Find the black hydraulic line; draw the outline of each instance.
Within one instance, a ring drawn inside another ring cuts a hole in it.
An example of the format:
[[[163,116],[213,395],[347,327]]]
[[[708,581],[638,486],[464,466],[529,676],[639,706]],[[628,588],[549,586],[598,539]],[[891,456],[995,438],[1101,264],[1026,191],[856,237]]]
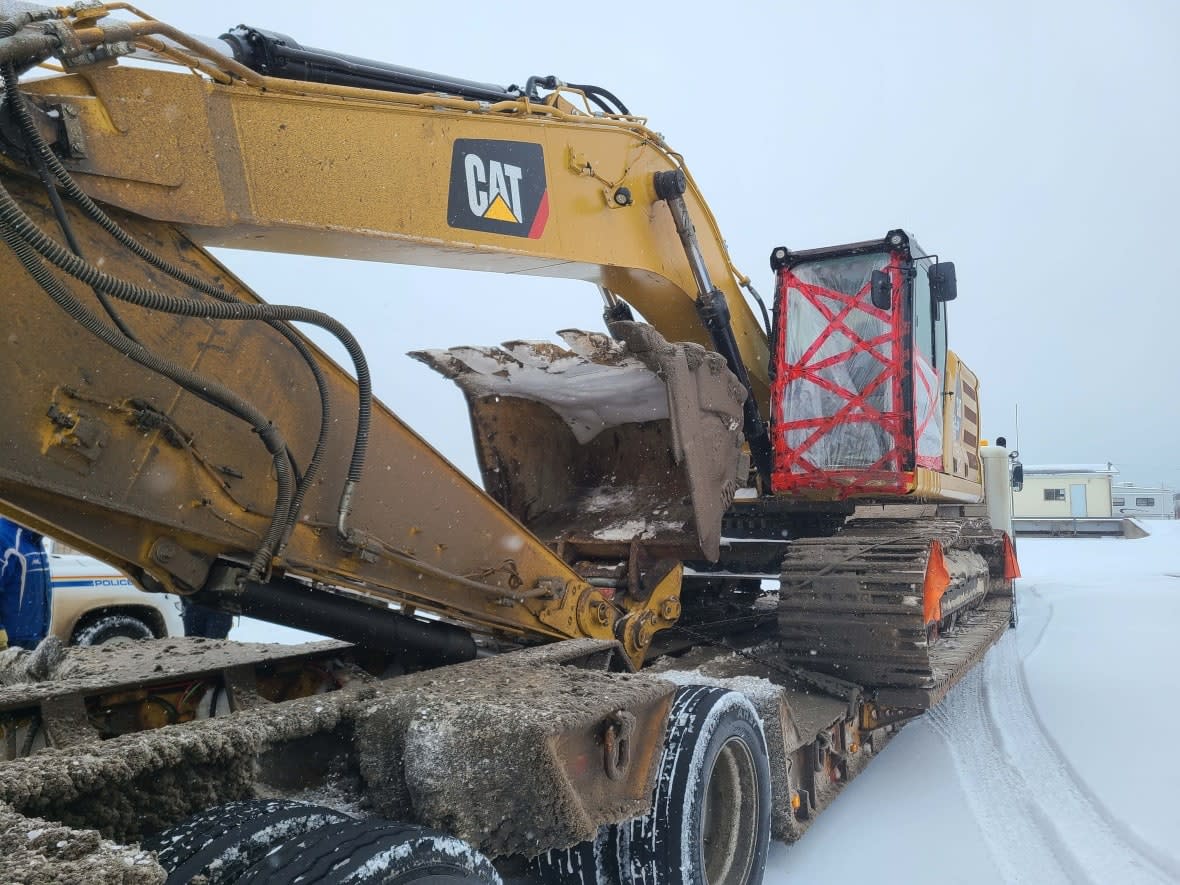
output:
[[[319,311],[304,307],[242,302],[213,302],[182,298],[158,292],[112,276],[73,254],[46,235],[21,209],[6,189],[0,188],[0,218],[6,221],[44,257],[64,271],[84,283],[95,286],[121,300],[151,309],[184,316],[228,320],[274,320],[304,322],[319,326],[337,337],[367,376],[367,362],[351,332],[335,319]]]
[[[12,107],[27,138],[33,142],[35,156],[52,171],[70,199],[77,203],[86,215],[122,245],[143,260],[185,285],[223,301],[238,303],[239,299],[214,284],[171,264],[143,245],[113,220],[79,187],[38,132],[20,90],[18,78],[9,65],[2,65],[5,89],[12,98]],[[311,459],[298,481],[287,519],[286,536],[292,531],[307,492],[320,471],[330,425],[330,397],[326,380],[316,360],[298,334],[286,323],[271,321],[269,325],[277,331],[294,347],[310,370],[318,390],[321,406],[320,429]],[[128,338],[135,338],[119,321],[112,308],[107,308],[108,313]],[[105,293],[95,289],[95,294],[103,305],[107,305]],[[81,258],[81,252],[72,241],[71,248]],[[292,468],[298,472],[292,454]],[[51,189],[50,196],[53,201],[55,191]],[[73,236],[66,230],[67,239]],[[362,429],[358,423],[358,435]]]
[[[423,621],[335,593],[314,589],[293,580],[272,581],[265,583],[248,580],[237,593],[202,593],[193,599],[201,604],[218,608],[223,600],[243,615],[333,637],[365,647],[399,654],[425,664],[441,665],[458,663],[476,658],[476,647],[471,634],[462,628],[441,622]]]
[[[320,312],[302,308],[273,305],[200,301],[173,297],[112,277],[74,255],[44,234],[20,208],[6,190],[0,187],[0,219],[45,258],[86,285],[99,288],[115,297],[146,308],[179,315],[215,319],[244,320],[288,320],[308,322],[322,327],[337,337],[355,360],[362,409],[358,412],[358,424],[364,432],[358,432],[358,443],[339,505],[338,530],[345,538],[352,499],[363,467],[368,430],[371,413],[371,388],[367,364],[363,352],[349,331],[334,319]],[[279,501],[265,542],[254,562],[252,569],[264,568],[284,539],[293,495],[288,494]],[[278,435],[278,431],[267,421],[265,427],[254,426],[257,433]],[[284,475],[290,472],[284,463]],[[276,522],[281,527],[275,535]],[[287,457],[285,442],[282,453]]]
[[[535,100],[539,100],[540,96],[537,90],[538,87],[549,89],[555,89],[558,81],[556,77],[551,75],[547,76],[533,75],[527,78],[523,93],[524,97]]]
[[[607,114],[630,115],[630,111],[614,94],[604,88],[588,84],[582,84],[564,83],[552,75],[545,76],[533,75],[528,78],[523,93],[526,97],[539,100],[538,87],[551,90],[555,90],[562,86],[566,86],[572,89],[580,91],[591,101]],[[612,102],[615,108],[609,107],[605,102]]]
[[[54,215],[70,250],[80,258],[85,257],[75,236],[50,169],[41,154],[33,144],[29,144],[30,153],[39,176],[49,198]],[[133,341],[139,341],[116,311],[108,296],[100,290],[92,289],[93,293],[106,314],[116,327],[124,336]],[[5,65],[4,82],[8,83],[8,72],[11,71],[15,80],[15,72],[11,65]]]
[[[158,356],[105,324],[70,293],[63,283],[54,276],[39,258],[37,251],[24,234],[25,225],[12,223],[10,206],[21,212],[6,190],[0,185],[0,236],[12,250],[31,277],[66,313],[90,333],[135,362],[156,373],[169,378],[187,390],[200,390],[204,398],[249,423],[262,440],[271,456],[276,473],[277,488],[275,512],[265,537],[251,564],[251,574],[261,575],[266,571],[272,552],[281,538],[292,494],[291,477],[284,440],[268,419],[226,387],[196,374]]]
[[[61,49],[61,43],[57,36],[38,33],[18,33],[22,29],[9,21],[0,21],[0,61],[11,62],[19,67],[22,72],[38,65]]]
[[[589,98],[595,96],[595,102],[607,112],[613,114],[630,115],[628,108],[611,92],[604,88],[587,84],[575,84],[571,83],[566,85],[573,89],[581,91]],[[599,99],[604,99],[614,105],[614,109],[605,107]]]
[[[772,464],[772,447],[766,423],[762,420],[747,369],[738,348],[730,319],[730,312],[723,292],[712,284],[684,198],[688,182],[683,172],[678,169],[654,174],[654,184],[657,197],[667,203],[687,256],[691,270],[698,287],[697,310],[703,324],[709,332],[714,348],[726,361],[729,368],[748,392],[743,407],[743,429],[755,467],[762,481],[765,493],[769,493]]]
[[[773,327],[771,321],[765,302],[749,280],[742,284],[745,289],[753,296],[761,311],[764,323],[764,328],[769,340],[773,337]]]
[[[587,99],[597,106],[602,111],[606,114],[613,114],[615,112],[604,100],[594,93],[583,93]]]
[[[111,276],[75,256],[43,233],[23,212],[7,192],[0,187],[0,218],[10,224],[45,258],[86,285],[97,287],[117,298],[150,309],[184,316],[230,320],[269,320],[307,322],[325,329],[341,342],[353,360],[356,371],[360,404],[358,410],[358,435],[341,500],[338,528],[342,535],[347,533],[346,524],[354,492],[362,474],[367,448],[372,405],[371,380],[366,359],[358,343],[349,330],[333,318],[321,312],[301,307],[221,301],[210,302],[179,298],[138,286]]]
[[[278,78],[417,94],[436,92],[484,101],[514,100],[520,97],[519,91],[488,84],[347,55],[326,50],[303,46],[288,36],[262,29],[239,25],[220,37],[230,46],[235,60],[261,74]]]
[[[537,84],[552,90],[559,84],[555,77],[529,77],[524,91],[514,86],[504,87],[396,65],[302,45],[287,35],[240,24],[220,37],[228,45],[236,61],[261,74],[284,79],[415,94],[439,93],[477,100],[494,102],[519,99],[523,96],[533,97]],[[630,115],[628,108],[609,90],[589,84],[565,84],[582,93],[606,114]]]

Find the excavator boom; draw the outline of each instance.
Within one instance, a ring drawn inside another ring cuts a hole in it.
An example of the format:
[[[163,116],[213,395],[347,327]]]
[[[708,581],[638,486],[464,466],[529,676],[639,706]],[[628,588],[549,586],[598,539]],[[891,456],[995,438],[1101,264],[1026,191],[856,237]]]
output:
[[[277,618],[315,587],[333,586],[507,636],[533,638],[642,636],[668,621],[645,599],[631,604],[595,589],[379,404],[373,406],[362,353],[330,319],[297,309],[265,306],[204,249],[229,246],[586,279],[607,292],[623,328],[630,304],[674,340],[709,342],[695,308],[701,276],[719,286],[704,296],[730,305],[727,331],[746,386],[711,382],[725,367],[684,363],[684,348],[647,335],[643,370],[680,377],[678,391],[657,389],[658,413],[630,418],[694,442],[660,470],[668,499],[696,501],[681,517],[688,556],[716,557],[721,514],[736,485],[740,438],[733,414],[753,392],[766,398],[766,340],[745,304],[711,216],[675,154],[636,117],[577,112],[560,90],[543,102],[526,94],[493,102],[471,84],[446,82],[454,96],[317,83],[264,76],[154,20],[111,26],[94,9],[58,24],[53,51],[72,61],[120,52],[128,31],[158,59],[189,65],[191,71],[104,64],[75,64],[76,72],[19,82],[16,75],[26,44],[7,44],[3,200],[6,278],[30,283],[6,291],[15,334],[5,359],[38,370],[15,391],[8,432],[15,457],[0,470],[4,511],[112,562],[148,587],[194,593],[233,609]],[[654,175],[678,173],[677,205],[708,221],[705,237],[691,236],[698,264],[688,268],[676,222],[656,198]],[[354,360],[357,383],[300,337],[288,321],[314,322],[342,338]],[[42,352],[45,339],[76,342],[56,359]],[[355,639],[358,617],[326,630]],[[664,568],[661,596],[676,595],[676,575]],[[729,467],[702,469],[722,445]],[[59,228],[72,244],[68,250],[54,240]],[[251,34],[235,33],[240,53]],[[604,476],[618,465],[596,463]]]

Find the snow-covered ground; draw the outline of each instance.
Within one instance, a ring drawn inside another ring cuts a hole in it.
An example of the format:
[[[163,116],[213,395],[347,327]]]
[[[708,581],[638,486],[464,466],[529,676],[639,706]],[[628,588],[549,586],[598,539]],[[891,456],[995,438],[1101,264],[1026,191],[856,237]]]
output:
[[[860,882],[975,885],[1009,882],[1042,885],[1180,883],[1180,769],[1170,743],[1180,729],[1180,522],[1153,521],[1144,539],[1022,539],[1018,546],[1023,576],[1017,586],[1021,621],[935,711],[904,728],[860,777],[851,783],[796,846],[773,846],[766,884]],[[321,637],[240,618],[230,637],[255,641],[303,642]]]
[[[848,786],[797,845],[774,847],[766,878],[768,885],[798,882],[973,883],[1180,883],[1180,771],[1170,741],[1180,730],[1177,696],[1180,682],[1180,521],[1144,522],[1152,535],[1143,539],[1021,539],[1018,545],[1023,577],[1017,584],[1021,621],[935,711],[904,728],[866,771]]]

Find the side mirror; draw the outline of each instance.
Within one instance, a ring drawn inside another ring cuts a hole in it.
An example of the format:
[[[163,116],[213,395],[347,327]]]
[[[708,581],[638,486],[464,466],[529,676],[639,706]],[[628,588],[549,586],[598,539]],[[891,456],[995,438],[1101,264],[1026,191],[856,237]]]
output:
[[[1011,474],[1011,485],[1014,491],[1021,491],[1023,487],[1023,481],[1024,475],[1023,466],[1019,461],[1015,461],[1012,465]]]
[[[887,272],[880,270],[874,270],[871,277],[870,292],[870,300],[873,306],[881,310],[889,311],[892,307],[893,289],[891,278]]]
[[[957,286],[954,262],[942,262],[932,266],[928,273],[931,294],[934,302],[945,302],[953,300],[957,297]]]

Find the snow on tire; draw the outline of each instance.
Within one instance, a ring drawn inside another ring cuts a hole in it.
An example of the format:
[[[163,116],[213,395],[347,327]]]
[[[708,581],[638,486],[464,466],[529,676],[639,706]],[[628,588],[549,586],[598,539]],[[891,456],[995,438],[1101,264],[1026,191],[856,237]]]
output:
[[[670,885],[743,885],[762,881],[770,837],[771,789],[768,756],[761,722],[752,704],[742,694],[715,687],[689,686],[679,689],[672,708],[650,812],[622,826],[626,831],[621,842],[621,869],[623,882],[658,882]]]
[[[530,863],[530,873],[545,885],[600,885],[620,882],[620,838],[626,834],[624,829],[613,825],[601,826],[595,839],[564,849],[555,849],[542,853]]]
[[[276,846],[313,829],[350,820],[349,816],[328,808],[286,800],[245,800],[221,805],[200,813],[143,841],[143,847],[157,852],[158,861],[169,873],[167,885],[187,883],[200,874],[209,885],[233,882]]]
[[[355,820],[345,823],[332,825],[290,840],[261,859],[235,882],[241,885],[286,885],[298,882],[326,885],[404,885],[414,882],[427,882],[431,885],[459,885],[463,883],[481,883],[485,885],[501,885],[501,879],[489,860],[466,842],[439,832],[412,825],[396,824],[378,820]]]

